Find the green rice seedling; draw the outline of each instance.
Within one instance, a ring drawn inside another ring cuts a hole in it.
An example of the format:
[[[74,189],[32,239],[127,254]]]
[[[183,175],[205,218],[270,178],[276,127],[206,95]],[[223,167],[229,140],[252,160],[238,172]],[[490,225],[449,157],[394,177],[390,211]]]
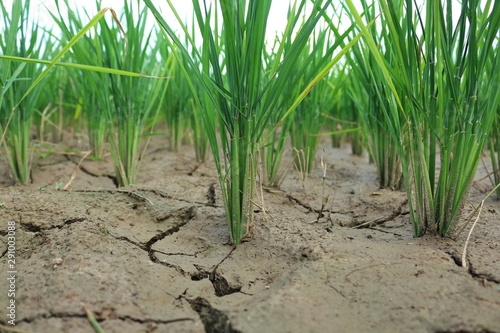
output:
[[[109,74],[81,70],[78,75],[73,75],[81,97],[83,113],[86,121],[89,144],[93,157],[102,158],[104,145],[106,141],[108,121],[107,114],[107,110],[112,109],[112,100],[110,94],[111,81]],[[100,39],[97,36],[97,26],[93,35],[85,35],[74,47],[70,59],[81,64],[94,64],[102,66],[105,65]],[[56,1],[58,16],[52,15],[54,21],[62,31],[64,39],[71,39],[82,27],[85,19],[80,16],[80,12],[72,10],[67,1],[63,2],[66,8],[64,14],[62,11],[63,7]],[[96,2],[96,7],[100,6],[100,2]]]
[[[339,148],[344,141],[348,141],[351,145],[352,153],[361,156],[364,150],[364,136],[360,128],[359,121],[359,117],[353,102],[349,97],[347,86],[352,75],[348,66],[346,64],[333,73],[327,82],[332,91],[326,95],[330,96],[328,106],[322,114],[325,118],[324,130],[329,132],[321,135],[331,135],[332,147]]]
[[[352,153],[359,156],[363,156],[365,145],[365,137],[363,132],[360,128],[362,122],[361,117],[356,107],[356,105],[350,94],[351,89],[350,82],[354,80],[354,76],[351,69],[346,63],[340,73],[336,73],[336,82],[330,83],[334,89],[334,102],[335,107],[332,107],[330,111],[330,121],[327,122],[329,131],[333,129],[336,134],[332,134],[332,138],[336,138],[338,147],[343,140],[347,140],[351,145]],[[363,92],[358,92],[361,96]]]
[[[275,107],[278,111],[271,114],[267,124],[263,142],[259,150],[262,165],[261,172],[259,175],[259,179],[262,185],[279,188],[292,164],[282,167],[281,165],[284,154],[286,150],[288,138],[293,122],[293,117],[288,117],[277,130],[274,125],[279,122],[283,111],[287,106],[300,91],[300,85],[298,81],[301,80],[301,75],[294,73],[289,75],[295,78],[295,82],[290,82],[290,87],[281,93],[280,98]],[[286,48],[280,47],[279,38],[288,38],[283,36],[276,36],[273,47],[270,50],[264,49],[265,68],[274,68],[279,62],[279,58]],[[293,33],[289,27],[284,33],[289,35]],[[289,8],[288,15],[292,14],[292,8]],[[294,22],[290,21],[288,27]]]
[[[293,148],[305,154],[300,163],[306,162],[304,172],[310,173],[315,160],[316,152],[319,140],[319,134],[323,126],[325,118],[322,114],[326,113],[332,102],[334,89],[333,91],[328,83],[327,77],[320,81],[297,108],[295,112],[291,130],[291,139]],[[317,36],[313,35],[308,46],[305,50],[304,58],[299,60],[305,63],[306,68],[302,73],[302,83],[299,87],[304,85],[304,82],[310,82],[313,75],[326,65],[334,49],[330,44],[332,39],[330,36],[331,30],[322,29]],[[299,163],[298,159],[295,163]]]
[[[54,56],[52,60],[38,59],[31,57],[23,57],[1,54],[0,55],[0,60],[7,62],[13,62],[25,64],[39,64],[45,66],[47,66],[33,82],[27,91],[22,97],[18,104],[22,102],[38,85],[50,72],[55,66],[104,73],[133,77],[163,78],[162,77],[152,76],[142,74],[123,70],[89,65],[61,62],[60,61],[68,51],[72,49],[83,36],[102,19],[106,12],[110,11],[116,20],[116,14],[111,8],[103,8],[89,21],[90,22],[74,35],[66,44],[62,44],[62,49],[56,54]],[[7,80],[6,84],[2,86],[1,95],[2,98],[15,80]],[[16,79],[22,69],[18,69],[14,76]],[[4,136],[0,142],[3,143]],[[6,43],[5,45],[10,45]],[[11,38],[6,39],[10,40]]]
[[[183,45],[172,29],[150,0],[144,0],[174,44],[186,55],[194,76],[188,78],[191,88],[194,89],[193,81],[199,81],[217,113],[210,112],[213,106],[205,105],[207,99],[200,98],[196,91],[194,95],[201,108],[208,106],[203,114],[203,119],[218,172],[226,209],[226,214],[232,242],[238,245],[246,234],[253,218],[253,200],[257,162],[257,151],[266,130],[266,125],[276,111],[282,93],[286,90],[293,79],[290,75],[295,66],[304,66],[298,60],[316,24],[324,14],[331,1],[316,1],[314,7],[292,39],[285,38],[280,41],[280,55],[276,57],[280,62],[270,69],[264,67],[265,34],[271,4],[270,0],[249,0],[238,1],[222,0],[218,2],[222,14],[221,29],[221,37],[216,26],[212,25],[216,8],[203,8],[198,1],[193,1],[197,22],[203,38],[203,46],[201,52],[194,52],[202,66],[200,70],[194,61],[189,61],[191,54]],[[342,50],[337,57],[328,63],[299,95],[275,125],[275,129],[280,127],[285,119],[291,114],[309,92],[327,73],[347,50]],[[297,27],[296,23],[307,1],[297,1],[295,15],[289,16],[289,22],[295,22],[289,26],[292,31]],[[286,54],[282,51],[286,44],[292,44]],[[217,123],[220,123],[220,132],[216,135]],[[176,11],[169,0],[170,9]],[[184,33],[188,34],[187,28],[183,27]]]
[[[170,67],[169,74],[172,78],[172,84],[169,91],[169,98],[165,98],[165,109],[170,141],[170,150],[177,152],[182,141],[187,135],[187,130],[189,127],[189,121],[190,115],[193,111],[192,103],[190,102],[192,94],[188,84],[182,75],[181,70],[176,61],[175,58]],[[182,59],[182,55],[178,57]]]
[[[110,93],[112,106],[108,111],[108,119],[113,121],[116,127],[116,133],[113,126],[108,128],[109,138],[112,156],[117,170],[117,178],[120,186],[130,185],[134,184],[140,158],[140,140],[150,116],[158,111],[157,102],[163,87],[164,81],[150,78],[136,78],[120,76],[110,76]],[[147,11],[145,7],[140,10],[135,20],[131,2],[126,1],[120,21],[124,23],[125,31],[120,31],[122,27],[110,26],[106,21],[100,21],[100,28],[99,37],[102,41],[102,53],[105,67],[118,68],[136,72],[147,72],[160,74],[164,70],[157,64],[155,59],[147,54],[157,54],[156,45],[151,50],[147,47],[150,43],[151,37],[151,32],[146,32]],[[126,32],[126,41],[121,38],[122,32]],[[138,9],[140,2],[136,1]]]
[[[82,96],[87,102],[84,110],[87,114],[90,144],[96,155],[100,156],[104,139],[108,137],[112,157],[115,165],[118,185],[122,186],[134,184],[141,153],[140,147],[141,139],[151,118],[155,119],[158,108],[158,98],[164,86],[164,81],[151,78],[122,76],[83,71],[81,84],[85,86]],[[81,44],[75,46],[73,54],[77,62],[141,73],[159,73],[163,70],[152,55],[157,53],[156,47],[150,48],[151,32],[146,32],[147,13],[146,8],[140,9],[136,19],[134,17],[132,1],[125,1],[122,17],[115,17],[115,22],[99,21],[94,36],[86,36]],[[81,18],[68,8],[66,15],[62,15],[58,6],[59,18],[54,18],[68,38],[81,26]],[[68,24],[64,21],[63,17],[68,17]],[[100,2],[96,2],[96,7],[100,7]],[[141,6],[136,1],[136,9]],[[66,7],[70,7],[65,0]]]
[[[387,94],[391,94],[390,88],[379,79],[383,77],[382,69],[377,66],[374,56],[358,43],[351,50],[347,57],[351,68],[348,87],[348,95],[353,102],[356,110],[360,117],[367,139],[367,143],[371,158],[377,167],[379,177],[379,184],[381,188],[401,189],[403,185],[401,163],[397,144],[390,135],[389,123],[385,121],[385,115],[397,111],[398,106],[389,99],[385,98]],[[380,20],[377,25],[373,25],[370,30],[371,36],[377,45],[390,45],[385,39],[388,35],[388,26],[386,20]],[[369,6],[366,1],[362,1],[365,16],[367,20],[375,20],[377,15],[375,6]],[[394,57],[395,49],[389,47],[382,52],[382,56],[389,61]],[[403,117],[399,126],[404,127]]]
[[[331,82],[337,80],[337,75],[329,75],[316,83],[314,88],[297,108],[292,116],[283,123],[279,131],[274,131],[275,123],[279,121],[280,112],[273,113],[277,119],[270,119],[268,131],[271,138],[264,146],[264,162],[267,178],[267,185],[277,186],[283,178],[278,176],[288,169],[280,170],[280,166],[285,147],[286,138],[290,135],[295,154],[295,168],[307,173],[311,172],[314,161],[319,140],[319,133],[324,123],[325,114],[329,113],[337,96],[338,87]],[[282,93],[278,108],[286,108],[296,96],[300,94],[304,85],[311,81],[319,70],[325,67],[334,52],[343,42],[345,36],[340,35],[338,25],[334,25],[330,20],[329,29],[325,27],[318,27],[297,61],[302,65],[291,68],[289,88]],[[269,59],[267,67],[272,68],[278,66],[280,54],[278,47],[282,47],[285,56],[290,45],[285,44],[283,48],[279,43],[273,47],[272,55],[266,55]],[[293,30],[286,29],[284,34],[291,34]],[[287,15],[292,16],[292,8]],[[334,41],[333,35],[338,36]],[[292,39],[291,35],[287,38]]]
[[[0,63],[0,85],[2,89],[0,93],[0,132],[5,153],[13,177],[16,183],[26,184],[30,181],[31,147],[30,139],[33,116],[37,109],[45,107],[40,104],[40,97],[43,90],[42,85],[32,88],[33,80],[42,73],[43,69],[35,64],[21,64],[3,59]],[[2,1],[0,5],[3,18],[3,30],[0,35],[0,50],[3,55],[38,58],[43,57],[49,57],[53,51],[53,43],[49,36],[38,28],[37,24],[30,20],[29,14],[30,0],[14,0],[10,14]],[[31,93],[25,98],[26,93],[31,89]]]
[[[348,135],[351,146],[352,154],[359,156],[363,156],[365,149],[365,137],[364,132],[360,130],[355,130],[357,131],[350,132]],[[353,110],[356,110],[351,105],[350,110],[354,111],[350,114],[353,116],[349,121],[353,123],[350,128],[354,128],[359,129],[360,123],[359,117],[359,113]]]
[[[488,148],[491,160],[492,166],[492,176],[491,178],[493,187],[497,186],[500,182],[500,105],[498,105],[495,120],[494,118],[490,137],[488,141]],[[488,85],[488,77],[492,71],[495,67],[495,63],[499,60],[495,57],[499,54],[492,51],[486,63],[486,70],[484,74],[485,76],[483,83]],[[496,192],[496,199],[500,201],[500,189],[497,188],[495,192]],[[488,89],[488,86],[484,86],[479,89]],[[499,38],[500,41],[500,35]]]
[[[497,109],[497,115],[494,121],[488,145],[492,163],[493,175],[493,185],[497,185],[500,184],[500,106]],[[500,189],[496,189],[496,194],[497,200],[500,200]]]
[[[459,18],[453,18],[452,1],[427,1],[425,8],[417,8],[412,1],[380,1],[380,10],[388,28],[383,44],[377,44],[351,1],[347,0],[350,11],[362,32],[365,43],[378,66],[381,76],[374,77],[379,84],[388,87],[379,95],[396,106],[384,110],[384,118],[400,153],[415,235],[419,236],[428,231],[443,236],[452,234],[456,231],[460,214],[466,200],[478,165],[479,157],[488,138],[499,104],[500,61],[498,61],[498,33],[500,26],[500,2],[486,1],[483,5],[478,1],[472,0],[462,1]],[[391,50],[393,57],[384,59],[383,52]],[[495,60],[491,67],[485,66],[492,55]]]
[[[170,141],[170,149],[173,151],[178,151],[179,146],[191,133],[192,142],[194,145],[196,158],[198,162],[205,161],[208,147],[208,139],[202,128],[203,127],[201,111],[194,102],[193,94],[178,62],[182,62],[189,75],[190,68],[186,59],[186,55],[179,51],[175,45],[170,45],[164,40],[165,36],[160,32],[157,39],[159,42],[159,48],[162,59],[168,59],[169,66],[168,75],[172,81],[169,86],[169,97],[165,99],[164,105],[161,107],[165,109]],[[201,91],[204,89],[196,82],[194,82],[197,91]],[[189,48],[189,42],[186,38],[184,42],[184,47]],[[190,60],[197,61],[192,50]],[[192,35],[194,35],[194,25],[192,28]],[[172,55],[175,51],[176,56]]]
[[[356,122],[350,121],[353,119],[354,109],[352,106],[352,102],[346,92],[345,84],[349,82],[346,79],[340,80],[340,77],[344,75],[341,71],[334,74],[337,78],[334,82],[330,82],[330,84],[336,93],[332,93],[333,97],[330,108],[324,115],[327,119],[325,123],[325,127],[330,134],[331,138],[331,143],[333,148],[341,148],[342,143],[346,141],[348,135],[344,130],[356,126]],[[343,67],[347,70],[346,66]]]
[[[41,143],[48,141],[57,142],[62,140],[62,131],[65,114],[63,111],[62,105],[58,105],[59,99],[61,97],[60,91],[59,80],[63,79],[63,74],[64,70],[60,69],[49,72],[45,81],[45,93],[39,96],[40,105],[47,105],[41,110],[35,110],[33,119],[33,123],[37,128],[36,133]]]
[[[279,188],[286,175],[287,171],[291,167],[293,163],[288,166],[281,167],[282,160],[286,149],[287,139],[289,135],[291,126],[293,122],[293,117],[289,117],[284,121],[282,125],[278,130],[274,130],[274,128],[269,128],[266,137],[268,137],[268,142],[260,148],[260,152],[262,159],[262,173],[260,176],[261,182],[266,186]]]
[[[282,159],[287,147],[288,138],[294,121],[292,116],[287,118],[278,129],[275,128],[276,124],[280,121],[283,111],[289,104],[300,92],[301,87],[304,83],[304,77],[303,73],[304,66],[291,69],[289,76],[295,80],[290,82],[289,88],[283,91],[275,107],[279,112],[272,112],[267,123],[263,141],[259,150],[263,167],[259,177],[260,181],[263,185],[278,188],[284,179],[288,170],[292,167],[293,163],[283,167],[281,165]],[[265,68],[269,68],[275,71],[283,54],[287,52],[287,48],[291,44],[280,44],[279,39],[291,39],[293,33],[292,25],[294,21],[290,20],[282,36],[276,36],[274,44],[270,50],[264,49]],[[288,17],[294,17],[293,9],[290,5],[288,12]]]
[[[106,68],[72,64],[59,62],[62,57],[74,46],[83,35],[103,17],[107,9],[102,10],[84,27],[72,38],[62,48],[51,60],[37,59],[33,54],[48,56],[52,51],[52,44],[47,43],[38,48],[34,46],[37,42],[37,29],[32,27],[26,32],[26,22],[25,15],[28,11],[23,12],[23,8],[29,8],[29,1],[15,0],[12,9],[11,17],[4,6],[1,7],[4,19],[4,27],[8,33],[5,34],[6,39],[0,38],[1,47],[5,51],[0,54],[2,69],[2,89],[0,93],[1,117],[1,131],[0,144],[4,145],[13,176],[17,182],[26,183],[29,178],[29,135],[33,113],[29,108],[34,107],[39,96],[40,83],[54,66],[63,66],[124,75],[139,77],[143,75],[120,70],[106,69]],[[33,73],[28,77],[20,77],[22,71],[28,67],[38,69],[40,64],[47,65],[45,69],[38,71],[36,78]],[[22,63],[14,71],[13,62]],[[15,83],[21,83],[18,90],[14,85]],[[23,110],[24,104],[28,105],[27,111]],[[28,80],[30,85],[23,86]],[[19,30],[22,36],[16,35]],[[29,44],[25,43],[29,38]]]
[[[169,46],[165,39],[163,31],[159,28],[156,34],[156,40],[159,45],[158,51],[163,62],[167,63],[167,59],[171,59],[168,66],[168,74],[171,78],[171,82],[168,93],[169,97],[164,99],[161,108],[164,112],[167,124],[167,128],[169,139],[170,150],[177,152],[182,140],[187,136],[188,120],[191,109],[189,101],[192,97],[192,93],[187,82],[184,78],[182,71],[178,64],[179,58],[182,62],[182,53],[176,57],[172,56],[174,52],[177,52],[175,46]]]

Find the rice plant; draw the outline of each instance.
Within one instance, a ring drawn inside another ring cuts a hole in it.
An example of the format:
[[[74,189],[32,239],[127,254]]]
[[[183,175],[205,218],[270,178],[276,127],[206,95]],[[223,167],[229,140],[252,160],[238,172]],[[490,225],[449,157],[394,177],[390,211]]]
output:
[[[303,151],[305,159],[304,171],[310,173],[312,169],[316,154],[317,147],[319,142],[319,134],[324,124],[325,120],[324,114],[328,112],[334,97],[335,90],[331,88],[331,84],[328,80],[332,77],[326,77],[320,81],[297,108],[293,116],[291,132],[291,139],[293,148],[299,151]],[[303,86],[305,82],[310,82],[313,75],[326,65],[336,47],[331,45],[333,39],[331,36],[331,30],[324,29],[320,31],[317,35],[313,35],[305,50],[304,58],[298,61],[307,64],[301,74],[302,84],[296,84],[299,87]],[[296,163],[300,162],[296,159]]]
[[[87,129],[89,144],[93,157],[102,158],[104,145],[106,141],[106,110],[111,109],[111,99],[109,93],[110,80],[108,75],[104,73],[90,72],[81,70],[78,75],[74,75],[75,79],[82,102],[83,113],[87,124]],[[67,10],[63,12],[63,6],[56,0],[57,16],[53,14],[52,18],[63,34],[63,41],[71,38],[83,27],[85,19],[81,17],[79,11],[73,11],[66,0],[63,2]],[[85,35],[81,39],[74,47],[70,59],[71,60],[81,64],[94,64],[101,65],[103,64],[101,48],[99,41],[95,36]],[[97,1],[96,6],[100,5]]]
[[[491,158],[493,173],[493,185],[497,185],[500,184],[500,106],[497,109],[497,115],[494,121],[488,146]],[[500,200],[500,189],[496,189],[496,194],[497,200]]]
[[[82,71],[83,96],[86,100],[84,108],[87,115],[90,145],[96,156],[101,156],[103,142],[107,136],[110,146],[111,154],[115,165],[118,185],[122,186],[134,184],[141,154],[140,143],[150,117],[154,118],[158,108],[158,98],[165,87],[164,81],[151,78],[124,76]],[[146,33],[147,12],[146,8],[139,9],[138,17],[134,19],[133,2],[125,1],[122,16],[109,24],[106,20],[100,20],[96,27],[96,33],[92,36],[85,36],[82,42],[74,47],[73,57],[79,63],[92,64],[103,67],[119,69],[131,72],[160,74],[160,71],[165,71],[150,54],[155,54],[157,50],[148,48],[153,32]],[[59,16],[54,19],[69,39],[82,24],[82,19],[72,11],[66,0],[67,13],[62,15],[58,6]],[[100,7],[99,0],[95,6]],[[69,22],[63,21],[65,16]],[[136,1],[136,8],[140,7]]]
[[[320,132],[323,128],[326,119],[336,103],[339,99],[339,89],[343,80],[342,71],[336,71],[332,74],[325,75],[323,79],[316,82],[314,87],[304,100],[297,107],[293,115],[281,123],[280,131],[275,131],[275,124],[280,121],[281,113],[275,111],[268,122],[268,133],[264,137],[270,139],[264,143],[262,154],[265,174],[262,178],[267,181],[267,185],[277,187],[283,179],[288,167],[280,168],[287,138],[290,137],[295,156],[295,167],[306,173],[311,172],[315,158]],[[334,53],[340,46],[345,46],[344,39],[350,33],[350,28],[341,35],[340,31],[340,19],[335,25],[329,16],[337,13],[337,9],[332,6],[327,17],[328,26],[317,27],[304,49],[298,61],[302,65],[292,68],[290,74],[289,89],[282,92],[281,99],[277,104],[278,109],[287,108],[302,90],[305,84],[312,81],[317,72],[326,66]],[[280,46],[286,56],[290,45],[286,44],[275,43],[271,53],[267,56],[269,69],[279,65]],[[290,7],[288,15],[294,17],[293,9]],[[292,30],[287,27],[284,33],[293,34]],[[291,34],[288,38],[292,38]]]
[[[40,97],[45,87],[36,84],[36,79],[42,74],[43,70],[40,65],[15,62],[3,59],[0,63],[0,85],[2,89],[0,93],[0,141],[3,145],[6,157],[10,167],[11,173],[16,183],[27,184],[30,180],[31,156],[32,152],[30,139],[34,113],[41,110],[47,105],[41,105]],[[30,0],[14,0],[10,14],[2,1],[0,5],[3,18],[3,30],[0,36],[0,48],[2,55],[12,57],[51,58],[54,48],[54,43],[48,34],[39,29],[37,23],[31,20],[29,16]]]
[[[468,0],[462,1],[459,18],[453,16],[452,1],[427,1],[424,8],[419,8],[410,0],[380,0],[380,12],[388,28],[383,44],[377,44],[351,0],[346,0],[352,15],[363,35],[364,42],[381,71],[374,79],[387,87],[380,97],[397,106],[384,109],[384,117],[391,135],[400,153],[415,235],[420,236],[426,232],[435,233],[443,236],[453,234],[456,228],[473,180],[481,152],[488,138],[499,105],[500,91],[499,87],[500,63],[498,59],[498,33],[500,26],[500,2]],[[391,49],[394,56],[386,60],[382,52]],[[486,64],[490,58],[495,59],[485,75]]]
[[[275,106],[279,103],[280,96],[288,87],[293,67],[304,66],[298,60],[316,24],[324,14],[331,1],[318,1],[299,28],[296,23],[307,1],[297,1],[293,11],[294,15],[289,15],[289,28],[293,31],[296,27],[299,31],[291,38],[285,33],[281,43],[276,65],[265,71],[265,33],[271,4],[270,0],[252,0],[238,1],[220,0],[218,5],[222,14],[220,38],[216,20],[218,8],[203,6],[197,1],[193,1],[198,26],[203,37],[203,46],[201,52],[194,52],[202,66],[201,70],[191,61],[189,66],[195,75],[189,84],[193,90],[193,80],[201,83],[209,99],[201,99],[195,91],[196,102],[207,111],[203,113],[205,131],[208,136],[218,172],[226,209],[226,214],[232,242],[238,244],[246,234],[253,218],[253,200],[257,162],[257,148],[262,139],[267,124],[276,110]],[[169,25],[150,0],[144,0],[165,32],[179,49],[187,56],[191,55]],[[310,90],[327,72],[332,66],[332,61],[297,98],[282,116],[283,121],[291,113]],[[284,44],[290,44],[289,52],[283,53]],[[217,123],[221,124],[218,136],[216,133]],[[176,9],[167,1],[174,14]],[[214,105],[217,113],[209,112]],[[188,34],[187,28],[183,26],[184,33]],[[334,58],[334,62],[338,61],[339,57]],[[204,103],[211,102],[213,106]],[[276,127],[282,124],[281,120]]]
[[[169,141],[171,151],[177,152],[182,142],[182,140],[186,138],[188,134],[190,115],[193,111],[193,108],[190,102],[192,94],[188,84],[182,74],[176,59],[174,58],[169,68],[168,76],[172,77],[172,83],[169,90],[169,98],[165,98],[164,106],[161,107],[165,110],[165,116],[167,121],[170,143]],[[171,55],[167,54],[162,54],[162,59],[167,59]],[[178,56],[182,61],[182,54]],[[162,48],[167,50],[167,47]]]
[[[385,96],[391,93],[387,84],[380,80],[383,76],[382,69],[378,67],[374,57],[367,49],[360,44],[356,44],[347,56],[351,68],[348,87],[348,94],[358,113],[367,138],[367,143],[371,158],[377,167],[379,184],[380,188],[401,189],[403,185],[402,176],[401,162],[397,144],[390,135],[389,123],[384,119],[384,115],[393,112],[397,112],[397,105]],[[380,20],[370,28],[370,36],[377,45],[390,45],[386,39],[389,35],[388,26],[386,20]],[[372,21],[376,19],[377,14],[375,5],[370,6],[365,0],[361,1],[364,11],[364,15],[367,20]],[[381,56],[388,61],[395,56],[396,48],[387,47],[381,52]],[[404,127],[404,122],[402,117],[399,126]]]
[[[488,148],[491,160],[493,177],[491,178],[493,187],[497,186],[500,182],[500,102],[497,106],[496,116],[493,122],[491,133],[488,143]],[[499,60],[497,59],[498,53],[496,52],[491,52],[486,62],[484,74],[484,78],[482,81],[484,85],[488,84],[488,77],[491,72],[495,67],[495,63]],[[496,192],[496,199],[500,201],[500,188],[497,188],[495,192]],[[488,86],[484,86],[479,89],[488,89]],[[500,40],[500,35],[497,40]]]
[[[108,130],[111,151],[117,172],[118,183],[122,186],[134,184],[141,153],[140,147],[141,139],[146,125],[151,115],[158,112],[157,103],[165,81],[149,78],[136,78],[112,75],[110,79],[111,83],[109,92],[112,97],[112,107],[109,111],[108,119],[113,120],[116,130],[112,126]],[[153,32],[146,33],[147,11],[145,7],[139,10],[138,16],[135,20],[131,2],[126,1],[120,21],[124,23],[125,31],[121,31],[115,24],[112,28],[106,21],[100,21],[100,38],[102,38],[104,66],[112,68],[118,68],[141,73],[147,72],[157,74],[165,73],[165,69],[158,65],[154,58],[148,56],[148,52],[155,54],[157,50],[148,48]],[[122,32],[126,32],[126,41],[120,38]],[[137,1],[137,9],[140,3]]]
[[[3,3],[1,7],[4,19],[4,28],[6,33],[0,36],[0,43],[2,50],[0,57],[2,69],[0,99],[1,110],[0,115],[0,127],[2,134],[0,138],[0,144],[4,145],[13,176],[17,182],[26,183],[29,177],[29,134],[33,113],[30,107],[35,107],[39,88],[44,87],[38,84],[44,79],[54,66],[58,66],[110,74],[116,74],[130,78],[144,78],[148,76],[146,75],[121,69],[115,69],[89,65],[60,62],[59,61],[89,30],[97,24],[109,9],[107,8],[101,10],[80,30],[63,44],[60,51],[52,56],[53,45],[49,38],[43,46],[37,39],[37,30],[34,26],[27,28],[28,21],[26,15],[28,15],[29,1],[15,0],[12,9],[12,14],[8,13]],[[142,114],[148,114],[155,101],[155,97],[160,95],[160,80],[153,80],[156,84],[152,96],[147,96],[148,106]],[[20,76],[23,70],[28,67],[38,69],[37,76],[33,74],[26,78]],[[139,45],[140,50],[134,53],[134,57],[146,54]],[[53,59],[49,60],[39,59],[39,55]],[[14,68],[13,62],[22,64]],[[16,90],[12,85],[21,84]],[[24,105],[28,102],[28,108],[23,110]],[[133,128],[136,124],[130,124],[129,128]],[[42,70],[40,65],[44,65],[47,67]],[[21,85],[28,81],[30,85]],[[116,14],[111,11],[117,21]],[[137,166],[132,162],[132,167]],[[129,17],[133,13],[129,11]]]
[[[74,127],[74,120],[75,114],[70,114],[71,109],[76,109],[76,103],[78,103],[73,94],[73,86],[69,76],[67,70],[62,68],[58,68],[50,72],[47,76],[45,80],[43,89],[44,93],[39,95],[39,104],[44,108],[40,110],[35,110],[33,122],[36,127],[36,135],[41,144],[45,142],[54,142],[52,143],[62,142],[64,138],[64,134],[70,134],[67,138],[71,136],[70,132]]]
[[[194,146],[196,159],[199,163],[205,161],[208,149],[208,140],[203,130],[203,125],[201,113],[202,112],[194,102],[193,94],[178,62],[181,61],[190,76],[190,68],[186,59],[186,55],[182,54],[175,45],[169,45],[164,39],[165,37],[162,32],[158,33],[159,49],[161,58],[166,60],[168,64],[168,75],[171,79],[168,92],[168,98],[165,98],[162,108],[166,111],[166,117],[170,141],[170,149],[173,151],[178,151],[179,146],[190,137]],[[195,90],[202,91],[203,89],[198,82],[194,82],[196,86]],[[186,37],[183,44],[186,48],[190,47],[189,42]],[[195,62],[196,58],[191,51],[190,59]],[[194,24],[192,30],[194,35]]]

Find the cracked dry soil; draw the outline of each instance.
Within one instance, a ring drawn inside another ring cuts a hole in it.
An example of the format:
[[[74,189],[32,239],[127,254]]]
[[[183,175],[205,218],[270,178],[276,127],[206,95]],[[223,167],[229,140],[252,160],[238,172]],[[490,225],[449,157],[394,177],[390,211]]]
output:
[[[113,183],[112,166],[105,162],[84,162],[68,191],[55,190],[55,184],[68,181],[78,158],[53,155],[36,161],[32,175],[33,185],[12,187],[5,164],[0,160],[0,254],[1,260],[0,307],[6,309],[6,241],[7,221],[16,221],[17,293],[16,329],[32,332],[94,332],[82,308],[82,304],[92,311],[106,332],[451,332],[500,332],[500,201],[487,200],[468,247],[468,270],[460,267],[463,247],[468,229],[456,239],[429,237],[413,239],[405,193],[378,189],[375,169],[365,158],[352,156],[347,149],[332,149],[325,145],[324,161],[329,165],[323,187],[322,169],[315,169],[303,186],[296,171],[290,170],[280,190],[262,189],[256,199],[255,220],[250,236],[238,247],[230,245],[221,198],[212,162],[197,164],[189,149],[177,154],[153,146],[145,156],[135,187],[117,189]],[[470,200],[477,205],[491,186],[481,181],[474,184]],[[7,325],[7,318],[3,309],[0,313],[0,324]],[[463,216],[474,208],[468,205]],[[485,173],[480,167],[478,179]]]

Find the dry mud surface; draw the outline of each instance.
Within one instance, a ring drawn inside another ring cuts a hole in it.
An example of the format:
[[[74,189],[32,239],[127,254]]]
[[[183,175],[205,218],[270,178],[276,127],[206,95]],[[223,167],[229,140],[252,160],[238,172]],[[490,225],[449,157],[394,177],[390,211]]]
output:
[[[80,157],[54,154],[36,161],[32,173],[33,185],[13,187],[4,161],[0,161],[0,279],[0,324],[7,325],[7,221],[16,222],[16,329],[31,332],[94,332],[83,310],[83,304],[93,313],[106,332],[455,332],[500,332],[500,201],[487,200],[472,236],[467,251],[468,269],[461,267],[461,259],[468,228],[456,239],[432,237],[413,238],[405,193],[378,189],[376,171],[366,158],[351,155],[348,149],[326,148],[321,154],[328,167],[324,184],[319,166],[303,184],[296,170],[290,170],[280,190],[262,190],[256,199],[255,220],[250,236],[238,247],[230,244],[213,162],[197,165],[190,147],[183,147],[180,153],[170,152],[152,144],[142,163],[136,187],[116,189],[111,163],[84,161],[69,188],[63,191],[60,183],[68,182]],[[475,183],[464,216],[476,206],[491,187],[487,181]],[[206,195],[215,183],[215,205],[211,205]],[[478,180],[486,172],[479,167]]]

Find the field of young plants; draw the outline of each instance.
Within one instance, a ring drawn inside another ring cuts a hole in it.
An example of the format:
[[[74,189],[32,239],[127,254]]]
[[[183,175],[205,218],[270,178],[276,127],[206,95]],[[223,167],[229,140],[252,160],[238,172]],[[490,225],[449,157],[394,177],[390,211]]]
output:
[[[472,332],[500,332],[500,25],[500,1],[494,0],[292,0],[192,0],[192,11],[186,19],[179,0],[122,0],[119,9],[103,8],[100,0],[82,7],[65,0],[45,1],[51,25],[41,24],[27,0],[13,0],[0,3],[0,281],[0,332]],[[284,24],[273,36],[271,27],[281,14]]]

